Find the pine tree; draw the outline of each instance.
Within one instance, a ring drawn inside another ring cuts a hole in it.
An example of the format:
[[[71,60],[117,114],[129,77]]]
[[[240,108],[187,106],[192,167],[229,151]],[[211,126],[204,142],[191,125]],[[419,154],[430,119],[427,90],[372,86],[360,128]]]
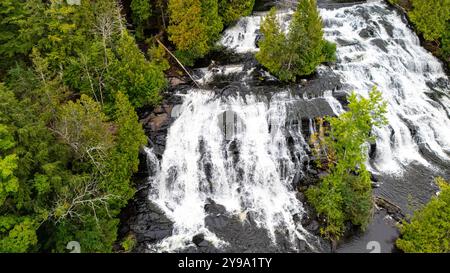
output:
[[[450,19],[450,0],[429,0],[425,1],[421,0],[412,0],[413,10],[409,13],[411,20],[423,34],[425,39],[432,41],[437,40],[442,37],[445,32],[450,32],[450,30],[447,23]]]
[[[400,226],[401,237],[396,242],[397,247],[408,253],[450,253],[450,184],[446,182],[443,178],[437,178],[436,181],[440,189],[439,195],[432,197],[430,201],[422,208],[414,212],[413,216],[408,221],[404,220]]]
[[[150,0],[132,0],[130,6],[132,12],[132,16],[133,22],[136,26],[136,34],[137,38],[141,39],[145,38],[143,36],[143,32],[146,25],[152,13],[152,7],[150,3]]]
[[[247,16],[251,13],[255,2],[255,0],[219,0],[219,13],[225,25],[229,25],[234,22],[238,20],[240,17]]]
[[[177,49],[177,57],[186,65],[192,65],[194,60],[207,54],[213,44],[218,38],[223,26],[221,19],[218,14],[218,8],[217,1],[211,0],[169,0],[168,6],[168,10],[170,14],[170,20],[168,28],[169,40],[173,42]]]
[[[264,20],[262,24],[261,31],[264,35],[264,39],[259,43],[260,49],[256,56],[259,62],[267,68],[282,81],[295,81],[296,77],[300,76],[309,75],[314,72],[317,66],[321,63],[334,60],[335,52],[335,45],[330,43],[323,39],[322,22],[316,6],[316,0],[301,0],[298,5],[291,22],[289,26],[289,30],[287,34],[283,34],[280,26],[276,20],[275,12],[273,9]]]
[[[291,73],[283,68],[284,64],[290,57],[294,52],[287,50],[286,35],[282,32],[281,27],[277,20],[276,9],[272,8],[264,19],[261,25],[261,31],[264,35],[264,38],[259,44],[260,51],[256,55],[257,60],[266,67],[273,73],[281,79],[288,79],[289,75],[283,74],[286,72]]]

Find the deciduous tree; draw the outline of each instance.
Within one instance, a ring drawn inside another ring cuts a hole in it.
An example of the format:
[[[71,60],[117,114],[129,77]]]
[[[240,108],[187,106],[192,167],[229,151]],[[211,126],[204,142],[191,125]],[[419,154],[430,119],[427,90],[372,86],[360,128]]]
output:
[[[345,221],[350,221],[355,225],[365,228],[369,222],[372,206],[371,184],[370,175],[365,166],[367,154],[366,142],[374,141],[371,131],[372,127],[386,124],[385,114],[386,110],[386,103],[382,101],[381,93],[374,89],[369,94],[369,98],[358,98],[354,92],[349,97],[349,110],[338,117],[327,117],[330,127],[327,137],[321,139],[328,152],[332,153],[334,162],[327,163],[329,174],[322,179],[317,186],[312,187],[307,190],[307,196],[319,215],[326,219],[326,226],[321,230],[323,235],[333,240],[338,239],[343,233]]]

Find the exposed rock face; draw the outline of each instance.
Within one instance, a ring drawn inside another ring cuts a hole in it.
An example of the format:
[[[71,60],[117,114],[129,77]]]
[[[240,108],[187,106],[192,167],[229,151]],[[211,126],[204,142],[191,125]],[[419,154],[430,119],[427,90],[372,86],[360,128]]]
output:
[[[165,147],[165,140],[167,135],[167,131],[174,119],[172,112],[174,106],[181,103],[181,97],[172,94],[173,90],[170,90],[165,96],[161,104],[152,109],[144,110],[140,115],[140,121],[143,125],[145,132],[148,137],[149,141],[149,146],[154,148],[154,153],[161,157]]]
[[[160,209],[148,199],[148,186],[145,179],[140,182],[140,188],[135,195],[126,208],[122,213],[122,225],[119,231],[119,237],[123,237],[130,233],[134,235],[136,239],[137,245],[133,252],[146,252],[148,244],[157,242],[171,235],[172,235],[173,226],[172,222],[168,219]]]

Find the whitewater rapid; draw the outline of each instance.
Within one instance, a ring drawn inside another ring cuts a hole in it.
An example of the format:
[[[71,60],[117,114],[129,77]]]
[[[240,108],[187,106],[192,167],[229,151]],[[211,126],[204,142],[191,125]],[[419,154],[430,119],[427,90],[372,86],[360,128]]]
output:
[[[299,223],[294,222],[293,215],[301,216],[303,212],[302,204],[296,197],[296,193],[291,182],[296,175],[300,175],[303,163],[307,158],[305,150],[309,148],[296,123],[287,125],[287,108],[294,100],[286,93],[281,93],[269,103],[262,101],[255,96],[233,97],[226,99],[214,99],[215,92],[192,92],[186,97],[181,107],[180,114],[171,126],[167,141],[167,147],[164,153],[159,174],[151,179],[155,186],[150,193],[150,199],[159,205],[170,219],[174,221],[174,235],[160,244],[166,250],[172,250],[183,247],[198,233],[205,233],[206,239],[221,245],[227,245],[206,229],[204,220],[206,216],[204,205],[211,199],[224,206],[230,214],[241,215],[243,222],[249,213],[260,228],[265,228],[275,244],[277,230],[285,230],[294,246],[296,238],[304,239],[310,236]],[[294,151],[288,149],[287,134],[293,139]],[[233,154],[235,150],[239,151],[238,158]]]
[[[414,161],[431,168],[434,168],[422,155],[419,149],[420,145],[444,161],[450,161],[450,105],[448,80],[441,63],[420,45],[420,41],[416,34],[409,28],[398,14],[388,9],[387,5],[380,3],[375,3],[334,10],[320,10],[325,26],[325,38],[338,43],[337,52],[338,59],[334,71],[341,75],[344,82],[348,84],[348,89],[366,97],[374,85],[383,93],[383,99],[388,102],[388,109],[387,118],[390,126],[374,129],[377,137],[377,149],[375,159],[371,164],[373,170],[384,173],[401,174],[404,166]],[[439,104],[427,95],[436,91],[431,89],[428,84],[437,82],[439,78],[447,81],[446,89],[440,90],[442,96]],[[413,134],[410,128],[414,128]]]

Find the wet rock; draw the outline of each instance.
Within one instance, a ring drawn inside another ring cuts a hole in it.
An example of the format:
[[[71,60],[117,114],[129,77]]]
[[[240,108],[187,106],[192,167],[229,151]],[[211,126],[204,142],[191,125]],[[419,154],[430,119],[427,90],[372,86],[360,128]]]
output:
[[[351,6],[360,3],[365,0],[348,0],[344,1],[328,0],[318,0],[317,3],[318,7],[321,8],[334,9],[342,7]]]
[[[153,118],[149,123],[150,127],[152,131],[157,131],[161,129],[162,125],[168,124],[169,122],[169,115],[166,113],[161,113]]]
[[[394,29],[393,25],[389,22],[385,20],[380,20],[379,23],[383,26],[390,37],[393,37],[394,36],[393,31]]]
[[[296,198],[301,202],[302,202],[302,203],[306,201],[306,199],[305,194],[301,192],[297,192],[296,194]]]
[[[204,242],[205,236],[204,238],[204,234],[200,233],[202,234],[198,234],[194,236],[192,240],[195,245],[200,246],[201,243]]]
[[[217,216],[221,214],[225,214],[226,212],[226,208],[222,205],[215,203],[212,199],[208,198],[207,201],[208,202],[204,207],[206,213]]]
[[[320,226],[318,221],[314,220],[312,220],[306,227],[305,225],[305,229],[314,234],[317,234],[319,230]]]
[[[358,44],[358,41],[348,40],[343,39],[341,38],[337,38],[336,41],[339,45],[344,46],[350,46]]]
[[[207,215],[209,216],[205,217],[205,225],[209,228],[216,229],[220,229],[224,228],[227,224],[227,220],[228,220],[226,216],[222,215],[212,216],[214,215]]]
[[[375,182],[379,182],[379,180],[377,176],[375,174],[371,173],[371,181]]]
[[[172,77],[170,78],[169,79],[169,83],[171,87],[175,87],[182,84],[186,84],[186,82],[181,79],[180,79],[176,77]]]
[[[297,222],[301,222],[302,217],[301,216],[301,215],[297,213],[293,215],[293,221],[297,223]]]
[[[153,113],[157,115],[165,113],[165,112],[162,106],[160,105],[159,105],[155,107],[153,111]]]
[[[311,222],[312,221],[312,217],[309,213],[305,213],[300,220],[302,226],[304,227],[308,226]]]
[[[376,35],[376,30],[369,26],[363,29],[359,32],[360,37],[368,39],[367,38],[375,37]]]
[[[380,207],[386,210],[386,211],[391,217],[397,221],[400,221],[405,218],[405,215],[400,207],[385,198],[384,198],[380,196],[375,196],[375,204]]]
[[[142,187],[121,214],[122,225],[119,231],[119,237],[122,237],[129,233],[133,234],[135,236],[138,246],[143,246],[141,250],[144,250],[147,243],[154,243],[172,235],[173,228],[173,224],[156,205],[148,200],[148,187]]]
[[[302,240],[298,240],[297,247],[298,247],[298,251],[301,252],[306,252],[307,248],[307,244],[306,241]]]
[[[371,43],[372,44],[376,46],[386,53],[388,53],[387,44],[388,46],[387,42],[381,39],[374,39],[370,41]]]
[[[259,48],[259,42],[263,40],[264,38],[265,37],[261,34],[257,34],[255,38],[255,42],[254,43],[256,48]]]
[[[376,150],[377,146],[376,143],[372,143],[370,144],[369,153],[369,158],[371,159],[375,159],[376,155]]]

